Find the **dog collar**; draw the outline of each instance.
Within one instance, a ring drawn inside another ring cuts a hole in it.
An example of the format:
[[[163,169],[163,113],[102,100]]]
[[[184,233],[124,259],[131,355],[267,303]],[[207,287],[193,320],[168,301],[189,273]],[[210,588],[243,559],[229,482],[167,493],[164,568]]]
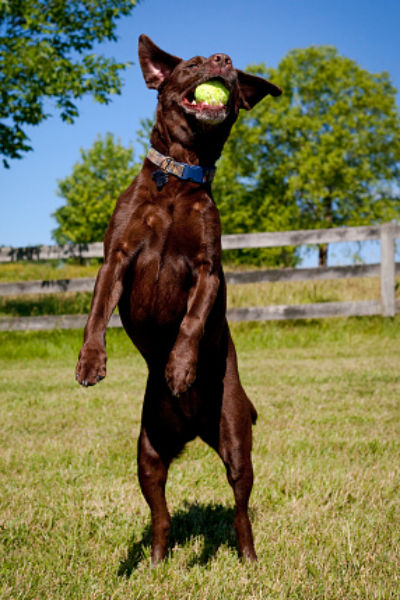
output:
[[[159,189],[163,187],[168,180],[168,174],[172,174],[182,180],[185,180],[200,184],[205,183],[210,183],[213,179],[216,171],[216,167],[203,167],[175,161],[172,157],[166,156],[160,153],[152,147],[148,150],[147,158],[154,164],[161,168],[153,173],[153,178],[156,182]]]

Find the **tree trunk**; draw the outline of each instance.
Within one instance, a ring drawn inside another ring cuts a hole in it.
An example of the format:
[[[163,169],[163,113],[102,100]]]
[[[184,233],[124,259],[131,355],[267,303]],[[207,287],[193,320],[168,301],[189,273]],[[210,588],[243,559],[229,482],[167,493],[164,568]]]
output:
[[[330,195],[323,199],[325,221],[326,221],[328,227],[332,227],[332,199],[331,195]],[[319,244],[319,267],[327,267],[328,251],[328,244]]]
[[[328,249],[328,244],[320,244],[319,247],[319,257],[318,266],[321,267],[327,267]]]

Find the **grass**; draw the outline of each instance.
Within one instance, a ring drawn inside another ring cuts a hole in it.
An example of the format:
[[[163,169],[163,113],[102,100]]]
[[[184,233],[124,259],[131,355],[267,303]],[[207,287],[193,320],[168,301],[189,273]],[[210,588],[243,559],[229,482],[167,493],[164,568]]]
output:
[[[29,316],[50,315],[79,314],[88,313],[90,306],[92,293],[82,293],[66,292],[57,294],[44,294],[9,296],[0,297],[0,316]]]
[[[322,302],[365,300],[371,300],[380,298],[380,280],[376,278],[354,278],[345,281],[341,280],[284,282],[230,285],[227,293],[228,308],[252,306],[260,306],[270,304],[296,304]],[[81,293],[65,292],[67,293],[51,294],[24,295],[5,297],[0,297],[0,316],[30,316],[52,314],[78,314],[88,312],[91,300],[91,293]],[[400,286],[396,287],[396,297],[400,299]]]
[[[67,279],[83,277],[94,277],[97,273],[99,266],[97,260],[93,259],[90,265],[82,265],[76,264],[72,261],[24,261],[5,263],[1,263],[0,274],[0,282],[24,281],[35,280],[46,280]]]
[[[89,312],[91,293],[68,293],[7,296],[0,297],[0,316],[33,316],[46,315],[77,314]],[[88,277],[95,277],[99,268],[98,260],[92,260],[92,264],[85,266],[66,261],[55,261],[41,262],[25,261],[2,264],[0,268],[0,283],[35,280],[55,280]]]
[[[138,485],[136,473],[136,445],[146,374],[144,363],[121,330],[108,331],[108,377],[95,388],[82,389],[73,381],[73,371],[83,332],[72,331],[0,333],[0,365],[2,376],[0,395],[0,593],[2,599],[186,599],[312,600],[395,599],[400,598],[400,483],[398,475],[400,440],[399,319],[374,318],[233,325],[233,333],[238,349],[242,379],[260,414],[254,433],[255,483],[251,501],[258,565],[245,565],[238,559],[235,537],[231,528],[233,502],[222,464],[209,448],[195,440],[172,466],[166,490],[173,519],[170,550],[167,562],[155,569],[149,568],[150,539],[149,514]]]
[[[268,304],[295,304],[321,302],[368,300],[378,299],[380,295],[380,278],[354,278],[343,280],[276,282],[268,283],[232,285],[228,286],[228,308],[267,305]],[[68,293],[59,294],[23,295],[6,297],[0,297],[0,316],[30,316],[52,314],[77,314],[89,312],[91,293]],[[2,265],[0,271],[0,281],[8,281],[36,279],[66,279],[78,277],[94,277],[98,269],[98,265],[83,266],[65,263],[61,263],[58,267],[54,263],[13,263]],[[396,287],[396,297],[400,298],[400,277]]]
[[[240,307],[270,304],[297,304],[321,302],[371,300],[380,298],[380,279],[372,278],[351,278],[345,281],[341,280],[276,282],[269,283],[232,285],[228,286],[228,306],[233,307]],[[400,288],[397,293],[400,294]]]

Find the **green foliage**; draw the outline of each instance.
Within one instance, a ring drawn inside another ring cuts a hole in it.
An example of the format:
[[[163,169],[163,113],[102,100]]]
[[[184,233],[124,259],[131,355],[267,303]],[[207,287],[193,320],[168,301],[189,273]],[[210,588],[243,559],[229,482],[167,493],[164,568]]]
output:
[[[225,231],[258,231],[362,225],[398,219],[400,210],[399,183],[400,140],[400,120],[395,98],[395,91],[387,73],[373,74],[363,69],[350,59],[340,56],[334,47],[322,46],[290,51],[276,69],[267,69],[265,65],[253,66],[248,71],[268,78],[282,87],[284,95],[277,99],[267,98],[248,113],[242,113],[232,132],[221,160],[215,189]]]
[[[150,147],[150,137],[153,127],[154,127],[155,117],[151,118],[144,118],[140,120],[140,127],[138,131],[136,137],[137,141],[142,147],[142,152],[140,155],[140,159],[143,161],[147,154]]]
[[[4,165],[8,166],[7,159],[21,158],[24,153],[30,150],[29,139],[24,130],[24,125],[37,125],[49,116],[47,99],[51,99],[63,120],[72,123],[79,114],[74,100],[90,94],[99,102],[108,103],[110,94],[120,93],[121,86],[120,71],[126,68],[129,63],[120,63],[92,52],[95,45],[105,40],[116,40],[115,32],[116,22],[120,16],[129,14],[135,5],[137,0],[115,0],[111,3],[98,0],[56,0],[49,2],[45,0],[3,0],[0,4],[0,88],[1,92],[0,115],[0,150]]]
[[[134,160],[134,151],[131,145],[127,148],[123,146],[119,140],[115,141],[113,135],[108,133],[103,140],[100,135],[88,151],[81,149],[81,161],[75,164],[71,175],[58,182],[58,195],[66,199],[66,204],[55,211],[54,216],[59,225],[53,232],[54,239],[61,244],[70,242],[77,243],[90,243],[102,240],[117,199],[123,190],[127,188],[138,171],[139,166]]]
[[[263,124],[259,119],[259,115],[263,116],[277,100],[268,98],[249,113],[241,112],[224,148],[223,154],[218,163],[218,167],[213,186],[213,194],[220,211],[223,234],[296,229],[296,212],[293,202],[283,202],[282,177],[280,172],[270,167],[271,156],[266,156],[265,152]],[[224,258],[232,262],[260,264],[274,266],[296,266],[298,259],[294,248],[273,248],[275,249],[231,251],[224,253]]]
[[[315,228],[345,225],[366,225],[372,222],[389,220],[399,216],[400,199],[395,188],[399,181],[400,141],[400,120],[395,98],[396,91],[390,81],[388,74],[372,74],[358,66],[355,62],[338,54],[334,47],[312,47],[307,49],[291,51],[279,66],[275,75],[285,90],[284,96],[264,117],[264,131],[272,130],[265,140],[278,147],[276,154],[283,163],[286,196],[294,197],[302,227]]]
[[[375,75],[363,69],[350,59],[340,56],[334,47],[324,46],[292,51],[282,60],[277,69],[268,69],[263,65],[250,67],[248,71],[269,78],[284,89],[283,97],[276,99],[267,98],[249,112],[242,111],[224,148],[213,186],[213,194],[220,210],[223,233],[233,233],[364,225],[398,218],[400,210],[399,184],[400,138],[400,120],[395,100],[395,91],[386,73]],[[94,173],[90,189],[86,181],[75,197],[74,206],[85,213],[78,223],[71,221],[75,212],[66,207],[56,212],[57,221],[65,213],[71,224],[67,234],[58,229],[55,235],[57,241],[96,241],[102,237],[111,209],[99,214],[93,192],[102,182],[95,182],[99,170]],[[223,254],[226,261],[274,265],[294,266],[298,261],[295,247],[264,250],[243,250]],[[152,124],[152,119],[143,119],[137,137],[146,155]],[[102,168],[113,173],[114,181],[123,165],[118,161],[107,167],[105,155]],[[126,187],[127,182],[119,188],[115,185],[113,199]],[[102,217],[102,227],[92,227],[91,222]],[[60,183],[61,195],[66,196],[66,187]]]

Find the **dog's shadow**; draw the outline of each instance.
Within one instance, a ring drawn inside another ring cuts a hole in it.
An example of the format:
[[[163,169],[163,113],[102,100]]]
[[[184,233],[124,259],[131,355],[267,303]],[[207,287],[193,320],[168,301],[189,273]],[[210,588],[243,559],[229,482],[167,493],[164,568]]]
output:
[[[196,564],[206,565],[222,545],[226,545],[238,551],[236,536],[233,528],[234,510],[221,505],[205,505],[197,503],[192,504],[186,503],[184,509],[180,509],[173,514],[171,520],[171,528],[169,538],[169,556],[174,545],[183,545],[191,539],[198,537],[204,539],[201,553],[192,558],[187,566],[191,567]],[[137,541],[133,538],[130,543],[126,558],[122,560],[117,574],[129,578],[132,573],[143,559],[150,556],[151,550],[151,526],[149,523],[144,530],[141,541]]]

